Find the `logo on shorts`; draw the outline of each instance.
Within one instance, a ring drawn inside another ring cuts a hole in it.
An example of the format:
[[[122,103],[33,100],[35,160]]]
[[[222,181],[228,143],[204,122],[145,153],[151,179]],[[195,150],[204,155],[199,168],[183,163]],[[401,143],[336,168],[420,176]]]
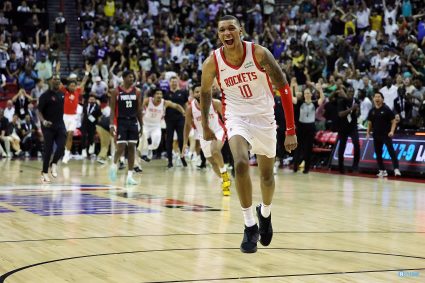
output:
[[[117,138],[120,139],[121,137],[119,134]]]

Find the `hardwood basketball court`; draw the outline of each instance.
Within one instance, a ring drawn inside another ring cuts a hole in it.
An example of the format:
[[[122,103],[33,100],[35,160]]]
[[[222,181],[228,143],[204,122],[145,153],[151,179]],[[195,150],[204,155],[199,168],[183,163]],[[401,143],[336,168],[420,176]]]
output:
[[[144,164],[144,172],[138,177],[141,185],[130,188],[123,187],[124,172],[119,172],[119,179],[114,185],[107,180],[108,167],[91,161],[70,161],[68,166],[60,166],[60,177],[50,185],[39,185],[41,161],[13,161],[1,159],[0,164],[2,175],[0,183],[0,283],[71,282],[178,282],[211,281],[230,282],[238,279],[242,282],[425,282],[425,185],[421,183],[318,173],[303,174],[281,169],[276,178],[276,192],[271,215],[275,232],[271,245],[265,248],[260,245],[257,254],[244,254],[239,251],[243,230],[243,219],[234,185],[231,197],[222,197],[219,182],[211,170],[199,171],[191,167],[166,170],[164,160]],[[252,167],[255,205],[260,201],[259,179],[257,169]]]

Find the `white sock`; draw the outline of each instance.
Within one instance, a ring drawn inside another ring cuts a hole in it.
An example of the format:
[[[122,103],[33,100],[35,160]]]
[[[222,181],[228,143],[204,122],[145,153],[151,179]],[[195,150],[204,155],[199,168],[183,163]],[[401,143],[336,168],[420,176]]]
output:
[[[117,170],[117,164],[116,163],[112,163],[111,166],[112,169]]]
[[[263,203],[262,202],[261,209],[261,215],[266,218],[268,218],[270,216],[271,212],[271,203],[270,205],[266,205]]]
[[[221,174],[222,173],[223,173],[227,171],[226,166],[221,167],[223,168],[219,168]]]
[[[70,154],[70,150],[65,149],[67,150],[65,150],[65,155],[69,156]]]
[[[129,170],[128,173],[127,177],[130,178],[134,177],[133,176],[133,170]]]
[[[123,157],[122,155],[119,160],[119,161],[124,163],[125,159],[124,155]]]
[[[256,223],[253,212],[252,207],[251,205],[250,207],[246,208],[242,208],[243,215],[244,219],[245,226],[247,227],[251,227],[255,225]]]

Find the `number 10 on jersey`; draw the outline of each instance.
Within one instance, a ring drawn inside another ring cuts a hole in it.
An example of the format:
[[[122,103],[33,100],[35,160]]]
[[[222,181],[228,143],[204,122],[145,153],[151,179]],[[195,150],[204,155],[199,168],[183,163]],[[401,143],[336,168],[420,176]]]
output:
[[[249,98],[253,96],[252,92],[249,85],[248,84],[244,84],[246,85],[238,86],[238,87],[241,93],[244,98]]]

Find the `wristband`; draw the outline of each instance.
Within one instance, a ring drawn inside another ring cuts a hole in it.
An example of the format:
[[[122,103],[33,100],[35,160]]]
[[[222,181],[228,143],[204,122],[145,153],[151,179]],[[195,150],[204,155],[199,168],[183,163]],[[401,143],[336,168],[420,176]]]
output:
[[[292,96],[290,88],[288,84],[286,84],[286,85],[278,90],[280,94],[285,116],[286,124],[286,135],[294,135],[296,134],[295,130],[294,113],[293,105],[292,100]]]
[[[85,73],[85,76],[88,76],[89,74],[89,72],[87,70]]]
[[[115,129],[116,128],[115,125],[110,125],[109,127],[110,129],[113,128]]]

